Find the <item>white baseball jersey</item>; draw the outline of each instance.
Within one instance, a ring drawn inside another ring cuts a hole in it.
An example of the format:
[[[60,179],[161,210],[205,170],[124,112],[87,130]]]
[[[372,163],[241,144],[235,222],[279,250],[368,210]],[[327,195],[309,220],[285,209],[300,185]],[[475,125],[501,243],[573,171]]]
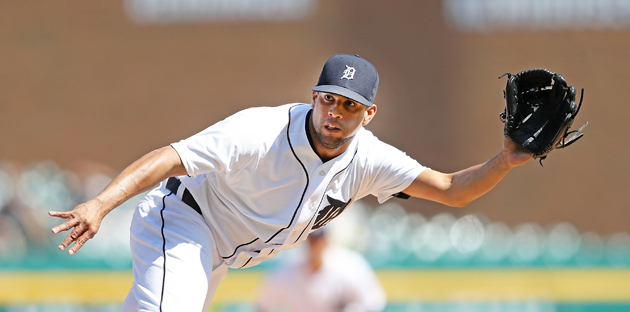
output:
[[[400,150],[380,141],[368,130],[361,128],[346,151],[332,160],[323,163],[311,146],[307,132],[307,117],[311,109],[311,104],[288,104],[283,106],[251,108],[241,111],[189,138],[172,144],[182,160],[189,176],[180,177],[182,183],[190,192],[200,206],[203,216],[214,237],[219,255],[230,268],[250,267],[275,256],[279,251],[297,246],[311,231],[321,227],[337,216],[353,202],[370,194],[376,196],[381,203],[408,187],[425,168]]]

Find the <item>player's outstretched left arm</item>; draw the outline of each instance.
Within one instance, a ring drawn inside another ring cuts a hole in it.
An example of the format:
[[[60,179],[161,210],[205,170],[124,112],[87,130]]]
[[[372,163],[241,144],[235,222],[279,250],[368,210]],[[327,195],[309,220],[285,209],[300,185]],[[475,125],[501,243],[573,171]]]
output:
[[[457,172],[448,174],[439,172],[434,170],[426,170],[420,174],[408,188],[402,192],[413,197],[422,198],[445,204],[450,206],[461,207],[466,205],[489,191],[501,181],[512,168],[523,164],[532,159],[533,155],[519,147],[508,137],[504,137],[502,151],[494,157],[486,162]]]

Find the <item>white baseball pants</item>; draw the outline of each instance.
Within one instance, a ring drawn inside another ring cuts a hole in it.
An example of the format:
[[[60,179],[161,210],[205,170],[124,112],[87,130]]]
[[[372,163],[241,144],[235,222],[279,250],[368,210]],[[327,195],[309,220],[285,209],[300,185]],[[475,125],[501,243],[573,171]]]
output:
[[[181,201],[178,196],[165,188],[166,182],[162,182],[161,187],[150,192],[145,199],[138,204],[131,224],[131,247],[133,266],[134,282],[124,302],[121,312],[142,311],[158,311],[162,312],[179,311],[206,311],[220,282],[227,274],[228,268],[218,255],[212,234],[201,215]]]

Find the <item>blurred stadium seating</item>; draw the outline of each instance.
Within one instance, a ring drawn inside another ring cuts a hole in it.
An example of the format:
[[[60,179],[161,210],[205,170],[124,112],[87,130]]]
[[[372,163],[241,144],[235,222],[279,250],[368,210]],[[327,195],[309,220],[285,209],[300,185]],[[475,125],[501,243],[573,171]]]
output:
[[[392,301],[388,311],[456,311],[465,305],[467,311],[503,310],[510,306],[511,311],[553,311],[579,297],[601,310],[603,300],[609,309],[626,308],[630,305],[609,303],[630,301],[630,292],[624,285],[630,278],[630,234],[622,232],[606,236],[591,232],[581,233],[571,223],[543,224],[527,223],[511,226],[490,220],[484,216],[471,214],[458,218],[447,211],[430,217],[417,212],[408,212],[394,199],[375,207],[361,201],[329,225],[333,240],[363,253],[378,271]],[[62,237],[53,235],[49,229],[62,221],[47,216],[49,210],[67,210],[95,195],[111,181],[112,174],[99,165],[81,166],[74,170],[64,169],[49,160],[20,166],[6,162],[0,163],[0,286],[0,303],[9,311],[115,311],[131,283],[131,264],[128,239],[131,215],[141,196],[136,197],[114,211],[105,219],[97,236],[74,257],[55,248]],[[277,266],[300,253],[299,247],[253,269],[233,273],[219,290],[215,308],[224,311],[251,311],[257,283],[266,270]],[[562,285],[574,285],[576,289],[563,291],[549,286],[550,281]],[[505,302],[504,283],[515,292],[513,301]],[[67,298],[55,296],[54,285],[74,295]],[[453,294],[457,290],[476,290],[478,294]],[[601,289],[601,293],[592,292],[594,285]],[[480,301],[471,305],[468,301]]]

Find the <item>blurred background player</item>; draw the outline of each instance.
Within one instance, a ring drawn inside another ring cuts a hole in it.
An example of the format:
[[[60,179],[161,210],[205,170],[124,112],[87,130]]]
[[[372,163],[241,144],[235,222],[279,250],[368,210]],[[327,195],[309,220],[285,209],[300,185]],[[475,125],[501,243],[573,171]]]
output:
[[[329,239],[327,231],[322,228],[309,235],[307,239],[308,245],[306,257],[302,260],[293,262],[279,270],[273,271],[263,283],[258,300],[258,312],[264,312],[285,311],[300,312],[375,312],[384,310],[386,303],[386,295],[370,264],[357,252],[333,243]]]

